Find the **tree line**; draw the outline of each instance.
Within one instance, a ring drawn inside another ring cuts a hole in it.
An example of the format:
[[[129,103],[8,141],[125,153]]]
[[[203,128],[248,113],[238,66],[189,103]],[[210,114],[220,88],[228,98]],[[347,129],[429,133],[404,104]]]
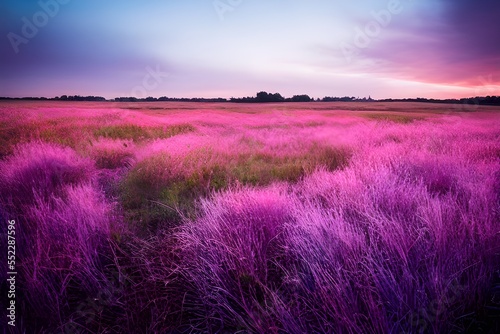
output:
[[[109,100],[100,96],[61,95],[53,98],[39,97],[24,97],[20,98],[0,97],[0,100],[37,100],[60,101],[103,101],[126,102],[164,102],[168,101],[173,102],[222,102],[245,103],[270,103],[293,102],[412,102],[435,103],[457,104],[476,105],[500,105],[500,96],[494,96],[474,97],[458,99],[440,99],[418,98],[392,99],[382,99],[376,100],[369,97],[332,97],[326,96],[320,99],[315,99],[306,94],[297,95],[287,98],[283,97],[280,93],[270,93],[262,91],[251,97],[241,97],[237,98],[233,97],[229,99],[223,98],[179,98],[162,96],[158,98],[154,97],[139,98],[135,97],[119,97]]]

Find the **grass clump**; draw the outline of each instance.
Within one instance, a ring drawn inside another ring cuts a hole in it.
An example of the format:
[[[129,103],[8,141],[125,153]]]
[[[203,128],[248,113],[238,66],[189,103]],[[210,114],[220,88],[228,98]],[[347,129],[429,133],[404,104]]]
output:
[[[101,169],[110,169],[129,168],[133,165],[135,158],[135,147],[133,142],[124,140],[113,140],[100,138],[101,139],[93,143],[88,149],[89,153],[88,154],[95,162],[96,166]]]
[[[19,209],[22,209],[21,205],[32,204],[36,197],[48,198],[61,195],[61,190],[63,185],[75,185],[91,178],[93,169],[93,165],[92,161],[80,157],[72,150],[68,148],[63,148],[52,144],[40,143],[34,143],[21,145],[16,147],[13,155],[8,157],[0,166],[0,170],[2,177],[2,188],[6,195],[10,197],[10,201]]]
[[[82,300],[91,299],[101,291],[105,291],[107,284],[107,265],[112,261],[103,254],[111,254],[110,244],[114,221],[114,205],[108,201],[95,183],[95,172],[92,161],[78,156],[73,150],[46,143],[31,143],[17,146],[13,154],[0,163],[0,185],[2,192],[0,199],[0,215],[16,221],[16,249],[18,278],[17,294],[22,302],[18,304],[20,314],[29,314],[29,321],[17,323],[24,332],[36,332],[41,328],[59,328],[75,317]],[[93,331],[99,329],[87,321],[80,324]],[[2,223],[1,238],[6,240],[5,225]],[[1,278],[5,281],[3,276],[7,271],[2,267]],[[118,305],[114,300],[108,305]]]

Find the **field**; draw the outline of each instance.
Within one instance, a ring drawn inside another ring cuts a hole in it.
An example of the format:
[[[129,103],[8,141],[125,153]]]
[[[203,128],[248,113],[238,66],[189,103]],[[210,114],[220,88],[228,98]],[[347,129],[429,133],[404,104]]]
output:
[[[448,333],[500,333],[500,108],[421,103],[284,103],[280,104],[57,102],[0,101],[0,212],[2,245],[7,245],[8,221],[16,221],[16,330],[20,333]],[[0,259],[1,299],[7,300],[7,259]]]

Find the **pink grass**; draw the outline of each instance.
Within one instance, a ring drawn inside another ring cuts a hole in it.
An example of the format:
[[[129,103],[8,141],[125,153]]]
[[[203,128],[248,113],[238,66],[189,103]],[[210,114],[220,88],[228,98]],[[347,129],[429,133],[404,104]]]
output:
[[[491,316],[498,307],[495,276],[500,267],[500,121],[495,108],[481,107],[477,113],[450,113],[449,106],[424,104],[296,104],[290,105],[176,104],[138,104],[122,111],[119,104],[56,104],[0,105],[0,122],[12,136],[2,136],[0,217],[18,221],[18,259],[22,308],[27,331],[153,332],[358,333],[414,333],[473,332],[483,327],[493,332],[500,327]],[[149,219],[157,224],[154,230],[141,223]],[[124,229],[124,216],[130,227]]]

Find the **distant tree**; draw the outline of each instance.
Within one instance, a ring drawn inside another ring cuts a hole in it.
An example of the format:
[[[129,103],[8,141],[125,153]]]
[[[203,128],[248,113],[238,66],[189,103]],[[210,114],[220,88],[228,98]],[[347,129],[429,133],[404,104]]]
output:
[[[313,100],[307,95],[294,95],[291,100],[293,102],[309,102]]]
[[[262,92],[258,92],[256,98],[255,97],[255,102],[267,103],[270,102],[284,102],[285,100],[283,96],[281,94],[277,93],[271,94],[264,91],[260,91]]]
[[[270,97],[268,93],[263,91],[256,93],[256,102],[268,102],[270,101]]]

